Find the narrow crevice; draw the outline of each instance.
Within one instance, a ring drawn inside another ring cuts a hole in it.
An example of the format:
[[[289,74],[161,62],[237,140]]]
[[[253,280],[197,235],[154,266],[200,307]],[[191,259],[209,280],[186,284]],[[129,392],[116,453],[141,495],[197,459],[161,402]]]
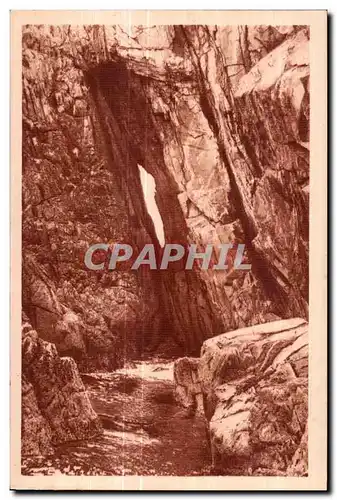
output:
[[[154,243],[157,263],[162,259],[162,243],[179,243],[187,249],[189,242],[186,221],[178,199],[179,188],[168,171],[163,156],[163,145],[158,137],[153,121],[152,110],[146,95],[147,82],[121,64],[110,63],[99,66],[87,76],[93,98],[97,109],[104,138],[104,148],[109,159],[110,167],[117,177],[119,189],[126,201],[132,243],[140,250],[145,243]],[[159,310],[158,328],[153,328],[152,315],[148,310],[144,316],[137,335],[138,351],[150,350],[155,351],[160,347],[174,345],[180,355],[198,355],[202,342],[207,338],[222,331],[223,321],[220,314],[215,310],[216,306],[197,271],[191,272],[184,269],[185,260],[182,259],[166,271],[141,269],[138,274],[149,308]],[[156,191],[154,201],[161,222],[156,223],[155,216],[147,205],[141,180],[140,169],[145,177],[152,178]]]

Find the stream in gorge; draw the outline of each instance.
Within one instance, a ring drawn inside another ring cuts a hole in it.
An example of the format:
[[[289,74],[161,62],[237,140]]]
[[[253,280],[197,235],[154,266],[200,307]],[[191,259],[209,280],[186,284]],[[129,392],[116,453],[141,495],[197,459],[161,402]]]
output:
[[[53,475],[57,474],[76,475],[156,475],[197,476],[209,473],[211,460],[204,417],[199,415],[192,416],[176,402],[174,392],[173,361],[155,359],[147,361],[135,362],[130,367],[109,373],[101,373],[81,374],[94,409],[100,417],[104,429],[103,434],[82,442],[68,443],[57,448],[53,456],[24,458],[23,462],[22,475]]]

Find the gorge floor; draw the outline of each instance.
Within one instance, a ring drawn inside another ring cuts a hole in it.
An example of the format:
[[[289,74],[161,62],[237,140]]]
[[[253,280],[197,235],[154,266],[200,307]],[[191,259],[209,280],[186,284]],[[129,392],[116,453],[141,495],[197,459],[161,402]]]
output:
[[[202,416],[189,416],[187,412],[177,404],[174,396],[173,363],[159,360],[137,362],[131,367],[111,373],[102,373],[84,374],[83,379],[93,406],[100,417],[104,429],[103,434],[85,442],[68,443],[57,448],[53,456],[23,458],[22,475],[52,475],[56,474],[77,475],[160,475],[193,476],[207,474],[211,461],[206,429],[206,422]]]

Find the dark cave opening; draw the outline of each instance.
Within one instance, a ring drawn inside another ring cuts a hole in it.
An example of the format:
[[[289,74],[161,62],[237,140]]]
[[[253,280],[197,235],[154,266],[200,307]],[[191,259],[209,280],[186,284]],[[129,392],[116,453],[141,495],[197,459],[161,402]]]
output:
[[[158,136],[157,127],[148,98],[150,81],[146,78],[135,74],[122,63],[114,63],[110,62],[97,67],[86,76],[100,121],[100,125],[104,138],[104,146],[109,165],[114,174],[123,197],[127,200],[128,216],[133,247],[139,251],[145,244],[150,243],[154,245],[158,262],[161,258],[163,238],[158,236],[154,222],[145,201],[139,166],[144,169],[144,175],[151,176],[156,187],[155,204],[161,219],[166,243],[179,243],[186,248],[189,243],[186,222],[178,198],[179,189],[165,163],[163,153],[163,144]],[[138,275],[146,302],[144,314],[136,334],[137,353],[142,356],[145,352],[172,351],[173,356],[190,355],[199,356],[202,343],[204,339],[213,335],[221,329],[221,325],[203,280],[199,278],[198,272],[184,270],[183,259],[166,271],[144,269],[140,268]]]

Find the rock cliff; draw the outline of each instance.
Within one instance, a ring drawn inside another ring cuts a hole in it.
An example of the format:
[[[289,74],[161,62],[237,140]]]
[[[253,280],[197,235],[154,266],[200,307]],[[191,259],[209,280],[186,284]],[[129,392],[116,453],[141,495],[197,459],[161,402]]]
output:
[[[67,442],[85,439],[95,436],[101,431],[101,425],[96,414],[93,410],[76,365],[73,359],[68,357],[60,358],[54,345],[40,339],[24,316],[22,331],[22,417],[21,443],[23,456],[36,455],[47,455],[53,453],[54,446]]]
[[[122,364],[124,359],[150,351],[176,352],[180,355],[198,355],[203,341],[222,332],[279,318],[307,317],[308,299],[309,63],[309,34],[307,28],[299,26],[133,26],[128,30],[122,26],[31,26],[24,26],[22,35],[23,51],[23,308],[41,338],[55,344],[61,356],[72,356],[83,370],[112,369]],[[152,175],[156,184],[156,201],[163,221],[166,243],[196,243],[202,248],[209,243],[246,243],[250,272],[198,270],[190,272],[178,267],[168,272],[90,271],[84,267],[84,253],[90,244],[125,242],[139,250],[145,243],[154,243],[159,254],[160,248],[153,222],[146,209],[140,181],[138,164]]]
[[[302,476],[308,473],[307,439],[308,396],[308,326],[305,320],[296,318],[257,325],[229,332],[205,341],[202,348],[199,361],[194,358],[183,358],[175,362],[175,371],[180,374],[197,373],[195,377],[176,377],[176,389],[178,398],[186,406],[192,406],[191,400],[197,402],[202,392],[204,413],[208,423],[213,471],[222,475]]]

